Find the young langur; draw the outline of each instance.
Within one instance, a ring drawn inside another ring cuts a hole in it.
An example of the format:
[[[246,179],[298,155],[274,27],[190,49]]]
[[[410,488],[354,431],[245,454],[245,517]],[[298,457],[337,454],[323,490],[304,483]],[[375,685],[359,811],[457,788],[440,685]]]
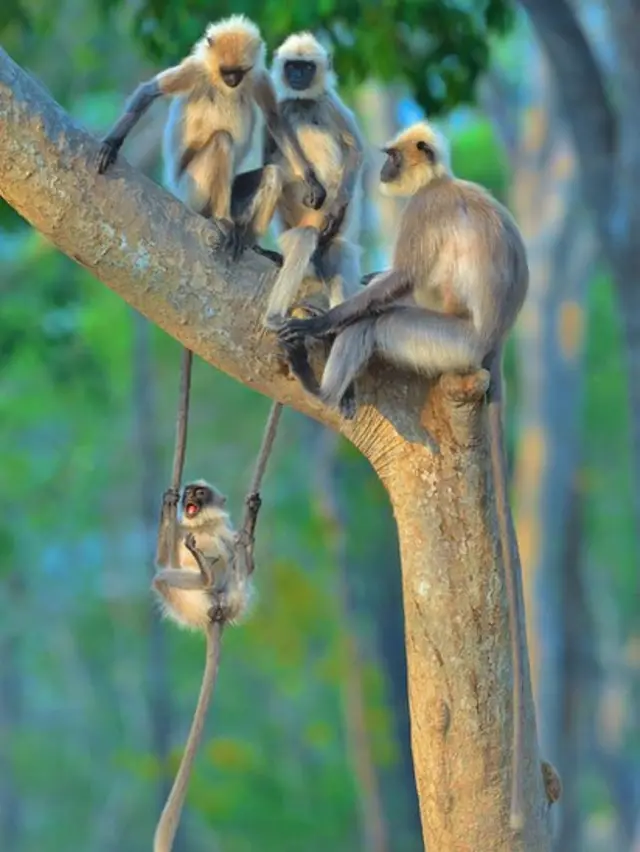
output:
[[[270,295],[264,321],[266,328],[278,329],[295,299],[312,260],[320,277],[327,283],[330,305],[336,305],[358,288],[360,276],[360,249],[358,245],[361,217],[362,192],[363,140],[354,116],[335,92],[336,81],[327,52],[311,33],[292,34],[276,51],[272,71],[282,117],[295,134],[307,158],[314,164],[319,179],[328,193],[322,205],[310,210],[303,204],[304,174],[288,143],[277,146],[268,129],[265,145],[265,161],[277,165],[283,174],[283,187],[276,207],[284,230],[278,239],[283,253],[283,264]]]
[[[281,339],[293,346],[305,335],[315,337],[336,336],[323,373],[319,394],[328,404],[341,405],[347,391],[375,353],[396,366],[432,376],[447,372],[468,372],[486,365],[492,377],[488,398],[491,433],[491,451],[502,552],[506,576],[514,673],[514,733],[511,824],[518,829],[522,821],[522,659],[520,641],[519,571],[511,552],[509,529],[511,521],[507,494],[502,422],[502,346],[526,298],[529,274],[525,248],[520,232],[510,213],[482,187],[453,177],[445,141],[426,121],[407,128],[383,149],[387,156],[379,177],[384,195],[409,197],[401,217],[391,269],[376,276],[364,290],[320,316],[304,320],[289,320],[281,331]]]
[[[172,486],[164,493],[156,554],[157,572],[152,583],[165,614],[183,628],[206,630],[207,643],[206,662],[199,696],[182,760],[171,791],[157,825],[154,840],[154,852],[170,852],[186,796],[188,784],[201,737],[208,708],[216,683],[219,660],[221,632],[225,624],[238,622],[246,613],[252,596],[253,552],[256,522],[261,503],[259,490],[276,435],[282,408],[280,403],[273,403],[265,428],[248,495],[241,530],[236,533],[225,510],[226,498],[203,479],[184,486],[181,499],[178,487],[182,474],[186,446],[192,355],[184,349],[172,479]]]
[[[265,68],[265,46],[257,26],[243,15],[234,15],[215,24],[210,24],[187,58],[178,65],[163,71],[137,88],[128,102],[124,113],[103,141],[98,156],[98,169],[101,174],[114,162],[126,137],[154,100],[163,96],[173,96],[163,138],[165,181],[172,192],[194,211],[231,222],[232,183],[250,150],[256,121],[256,107],[262,111],[267,127],[277,146],[286,148],[302,178],[301,198],[303,206],[319,209],[325,201],[326,193],[287,122],[280,115],[273,85]],[[261,171],[260,186],[240,219],[228,228],[230,244],[236,255],[249,240],[254,240],[266,231],[281,191],[281,174],[274,165]]]

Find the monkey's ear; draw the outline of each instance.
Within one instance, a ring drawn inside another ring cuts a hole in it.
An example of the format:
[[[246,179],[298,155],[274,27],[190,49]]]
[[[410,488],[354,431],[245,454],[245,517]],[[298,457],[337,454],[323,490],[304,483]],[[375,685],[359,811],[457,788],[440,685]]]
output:
[[[432,146],[425,142],[421,140],[416,145],[417,149],[423,152],[428,160],[432,163],[435,162],[436,156],[435,150]]]

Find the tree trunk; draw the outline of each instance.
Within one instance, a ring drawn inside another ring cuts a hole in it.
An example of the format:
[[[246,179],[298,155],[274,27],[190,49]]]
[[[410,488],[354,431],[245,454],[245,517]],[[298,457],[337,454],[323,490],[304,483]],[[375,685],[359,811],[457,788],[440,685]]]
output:
[[[423,423],[439,446],[436,454],[423,444],[407,445],[385,434],[369,448],[369,457],[388,490],[398,526],[402,564],[413,756],[426,847],[435,850],[512,852],[550,849],[550,836],[543,795],[528,667],[525,676],[525,758],[527,826],[521,838],[515,840],[509,828],[509,793],[512,717],[512,674],[503,570],[498,555],[497,523],[490,494],[488,445],[482,401],[487,377],[482,373],[467,379],[446,377],[432,390],[427,405],[422,404]]]
[[[469,377],[444,377],[430,394],[427,381],[375,364],[358,383],[359,415],[349,423],[308,395],[280,368],[272,336],[258,333],[267,290],[276,275],[275,265],[249,250],[236,265],[221,252],[218,227],[208,223],[120,161],[106,177],[95,172],[96,142],[73,126],[56,104],[0,50],[0,192],[26,219],[147,317],[210,363],[252,387],[343,432],[370,461],[390,494],[398,528],[401,551],[413,753],[425,843],[434,852],[549,852],[550,834],[537,749],[534,713],[527,665],[524,678],[525,830],[515,839],[509,828],[512,711],[512,671],[503,566],[500,561],[483,400],[489,377],[485,370]]]

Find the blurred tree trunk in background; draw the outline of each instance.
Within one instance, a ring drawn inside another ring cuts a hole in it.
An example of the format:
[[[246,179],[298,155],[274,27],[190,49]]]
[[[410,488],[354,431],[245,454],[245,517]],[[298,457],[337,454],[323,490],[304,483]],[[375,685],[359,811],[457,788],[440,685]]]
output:
[[[585,297],[598,249],[591,229],[581,210],[574,154],[561,119],[550,76],[540,49],[529,40],[520,48],[526,52],[528,73],[508,111],[494,87],[488,100],[509,150],[512,165],[511,206],[527,242],[530,271],[530,292],[519,321],[517,342],[519,378],[518,443],[514,487],[518,533],[523,567],[528,639],[542,755],[557,765],[564,783],[571,783],[575,773],[565,759],[563,746],[567,732],[563,729],[565,639],[566,626],[563,599],[563,565],[572,489],[579,457],[584,379],[584,349]],[[560,847],[570,852],[576,845]]]
[[[364,660],[361,653],[357,624],[357,617],[350,585],[346,545],[348,522],[339,504],[338,494],[340,490],[336,481],[337,452],[340,436],[317,424],[312,424],[313,445],[312,453],[315,459],[316,481],[313,491],[317,496],[317,509],[323,520],[325,531],[325,542],[333,563],[334,587],[342,641],[342,695],[346,742],[355,779],[360,815],[361,852],[385,852],[389,849],[387,825],[370,735],[367,729],[366,699],[363,675]]]
[[[15,767],[15,745],[18,741],[18,732],[24,721],[24,692],[20,637],[25,614],[24,577],[18,572],[25,567],[19,560],[14,561],[15,555],[13,537],[9,530],[3,529],[0,533],[3,592],[2,623],[0,635],[0,847],[5,850],[18,850],[22,839],[23,817],[23,795]],[[23,613],[22,617],[18,618],[18,613]]]
[[[576,151],[582,201],[589,207],[603,253],[607,260],[616,292],[624,336],[627,373],[627,392],[631,423],[633,462],[633,493],[637,552],[640,533],[640,285],[638,279],[640,272],[640,196],[637,189],[640,184],[640,52],[637,45],[640,28],[640,4],[635,0],[614,0],[608,3],[588,3],[575,6],[567,0],[519,0],[526,12],[549,61],[556,85],[559,103]],[[609,25],[606,37],[608,57],[601,57],[600,34],[605,23]]]
[[[504,139],[508,143],[513,169],[511,205],[527,242],[531,277],[530,293],[519,322],[518,355],[520,397],[518,410],[519,436],[514,492],[517,496],[517,527],[523,564],[528,639],[542,753],[558,766],[564,783],[563,805],[567,819],[556,848],[570,852],[581,849],[576,786],[577,718],[567,711],[578,707],[579,681],[570,664],[575,661],[570,618],[571,600],[566,599],[565,556],[569,535],[579,536],[580,529],[569,524],[580,442],[583,385],[584,381],[583,336],[586,291],[596,252],[593,236],[580,211],[575,172],[575,159],[560,119],[546,65],[538,48],[529,45],[527,60],[529,85],[522,83],[518,103],[505,112],[503,101],[494,90],[491,101]],[[522,116],[520,128],[512,126],[518,113]],[[579,544],[571,543],[571,550],[579,549]]]
[[[140,488],[139,495],[140,524],[143,535],[143,551],[149,567],[149,578],[155,573],[154,563],[159,511],[159,498],[168,480],[162,471],[156,423],[157,423],[156,387],[150,323],[139,313],[133,312],[134,333],[133,342],[133,395],[132,404],[134,413]],[[172,713],[166,630],[164,622],[149,605],[148,706],[149,730],[152,751],[160,771],[157,798],[158,816],[163,807],[172,782],[169,771],[169,756],[171,745]],[[176,850],[184,849],[184,819],[179,829],[175,845]]]

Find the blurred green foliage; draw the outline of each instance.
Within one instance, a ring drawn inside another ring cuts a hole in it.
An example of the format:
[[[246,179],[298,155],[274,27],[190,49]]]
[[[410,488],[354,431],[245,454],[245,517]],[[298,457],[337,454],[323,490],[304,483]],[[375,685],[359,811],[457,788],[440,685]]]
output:
[[[471,99],[475,82],[488,63],[491,36],[504,33],[512,23],[512,9],[508,0],[381,0],[375,3],[350,0],[320,0],[316,3],[284,3],[280,0],[247,0],[242,5],[224,0],[213,7],[205,0],[187,0],[178,4],[167,0],[141,0],[132,7],[121,0],[99,0],[99,5],[106,14],[126,8],[134,35],[151,58],[160,63],[176,62],[185,55],[200,36],[209,21],[242,11],[259,24],[269,48],[274,49],[292,32],[309,29],[321,33],[332,47],[335,67],[343,85],[349,87],[373,76],[383,81],[403,80],[409,84],[419,103],[432,115]],[[9,0],[0,13],[0,31],[18,26],[48,29],[51,24],[51,8],[25,0]],[[88,49],[86,63],[91,66],[96,53]]]

